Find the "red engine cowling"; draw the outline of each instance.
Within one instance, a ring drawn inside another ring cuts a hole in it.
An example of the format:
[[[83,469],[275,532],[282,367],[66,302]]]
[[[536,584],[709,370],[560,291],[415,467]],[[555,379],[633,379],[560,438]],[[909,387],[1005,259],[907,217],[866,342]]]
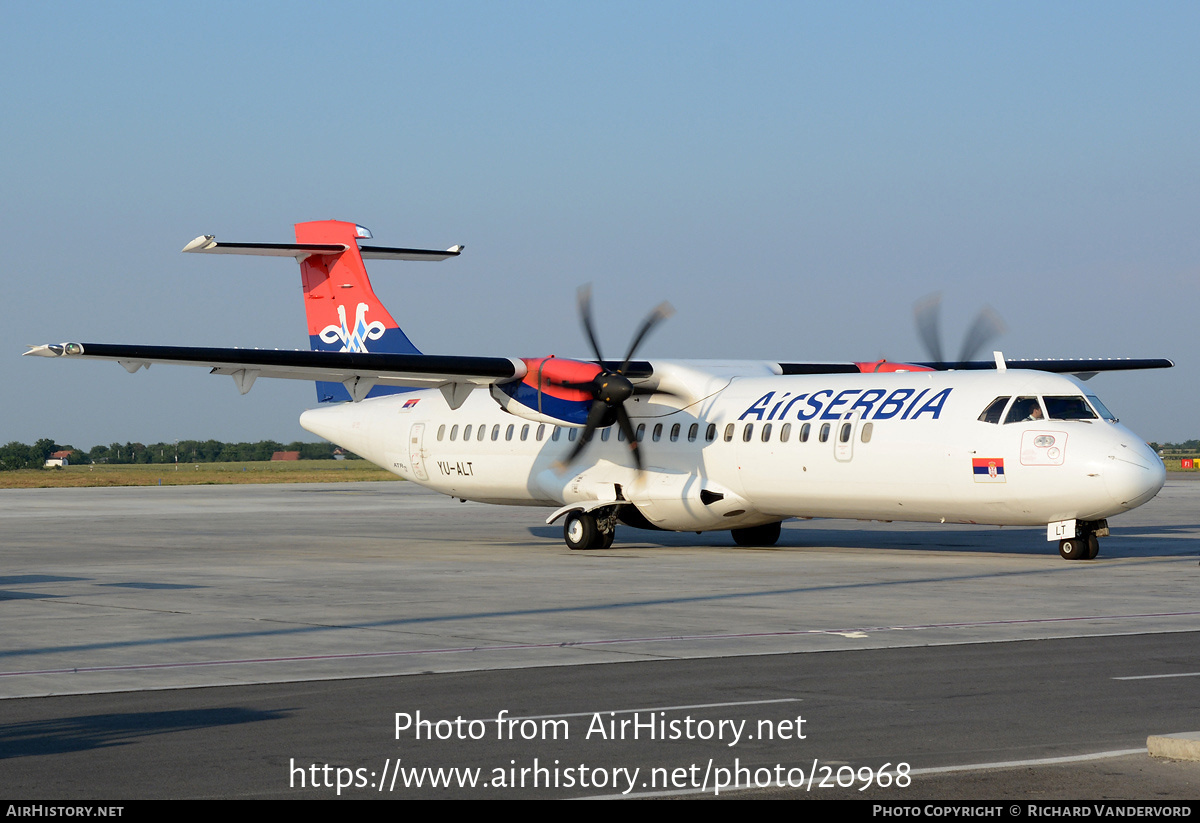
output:
[[[594,398],[590,391],[570,386],[588,384],[603,370],[595,363],[550,356],[542,358],[521,358],[528,371],[522,380],[492,386],[492,395],[505,410],[517,416],[534,421],[574,427],[584,427]]]
[[[878,361],[858,362],[854,363],[859,369],[863,373],[904,372],[918,372],[935,371],[929,367],[912,364],[896,363],[882,359]]]

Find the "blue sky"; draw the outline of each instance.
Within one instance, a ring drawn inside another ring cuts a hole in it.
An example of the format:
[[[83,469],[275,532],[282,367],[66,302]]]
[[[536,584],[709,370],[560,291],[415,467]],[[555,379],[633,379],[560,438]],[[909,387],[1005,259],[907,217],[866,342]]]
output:
[[[0,372],[8,389],[0,442],[48,437],[79,446],[129,440],[302,438],[296,417],[316,399],[310,384],[262,380],[243,398],[229,379],[162,365],[132,376],[113,363],[58,363],[18,356],[26,343],[81,341],[302,348],[306,343],[297,269],[290,261],[179,255],[179,248],[200,233],[241,241],[288,241],[297,221],[336,218],[366,224],[379,244],[436,248],[464,243],[464,256],[441,264],[373,263],[376,289],[415,343],[429,353],[523,356],[586,354],[573,303],[577,285],[592,281],[602,340],[615,357],[649,308],[667,298],[678,312],[643,348],[644,356],[805,359],[922,359],[911,306],[930,292],[942,291],[946,346],[953,351],[977,309],[990,303],[1009,325],[997,346],[1011,357],[1166,356],[1180,364],[1173,371],[1099,376],[1089,384],[1124,421],[1151,441],[1199,437],[1196,322],[1200,312],[1200,106],[1200,6],[1188,3],[446,3],[8,4],[0,40],[2,236],[6,265]]]

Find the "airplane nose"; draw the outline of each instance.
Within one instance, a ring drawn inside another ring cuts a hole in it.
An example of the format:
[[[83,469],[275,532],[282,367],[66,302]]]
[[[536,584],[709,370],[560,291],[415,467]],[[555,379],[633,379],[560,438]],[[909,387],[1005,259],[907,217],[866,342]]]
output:
[[[1118,448],[1117,453],[1109,455],[1109,465],[1104,468],[1103,475],[1106,489],[1115,503],[1125,511],[1135,508],[1151,500],[1163,487],[1166,477],[1165,465],[1146,446]]]

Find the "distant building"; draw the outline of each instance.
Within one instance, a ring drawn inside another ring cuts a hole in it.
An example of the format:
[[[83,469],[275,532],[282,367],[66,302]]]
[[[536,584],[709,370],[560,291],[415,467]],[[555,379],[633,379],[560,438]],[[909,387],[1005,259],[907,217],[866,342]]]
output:
[[[298,461],[300,458],[300,451],[275,451],[271,457],[271,461]]]
[[[346,460],[346,452],[339,447],[334,449],[333,454],[333,458],[336,460]]]
[[[69,459],[71,452],[66,450],[53,452],[45,462],[43,467],[63,467],[69,465]]]

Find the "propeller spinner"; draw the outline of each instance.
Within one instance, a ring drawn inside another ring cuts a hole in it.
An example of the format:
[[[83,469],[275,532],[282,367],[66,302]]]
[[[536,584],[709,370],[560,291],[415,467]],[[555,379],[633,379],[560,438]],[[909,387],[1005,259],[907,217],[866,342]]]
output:
[[[625,374],[638,347],[654,327],[675,313],[669,303],[663,302],[648,315],[635,335],[620,366],[615,371],[606,366],[594,328],[591,307],[591,287],[585,284],[578,291],[578,306],[585,332],[600,369],[590,381],[583,382],[563,383],[563,387],[589,392],[593,399],[584,427],[571,452],[555,465],[558,470],[563,470],[579,456],[591,440],[597,428],[616,423],[630,447],[635,465],[639,471],[643,468],[638,441],[624,404],[635,392],[635,388]]]

